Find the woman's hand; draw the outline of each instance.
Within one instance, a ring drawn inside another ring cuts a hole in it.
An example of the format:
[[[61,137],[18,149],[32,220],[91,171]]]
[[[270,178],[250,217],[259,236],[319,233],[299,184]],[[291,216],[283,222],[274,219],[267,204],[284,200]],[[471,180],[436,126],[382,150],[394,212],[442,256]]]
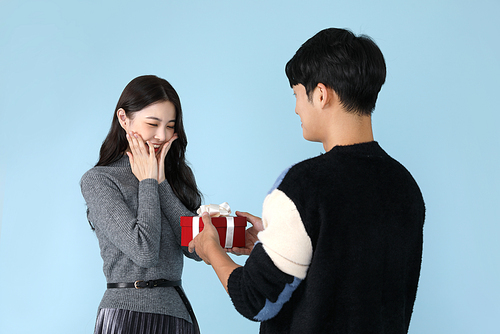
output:
[[[169,141],[163,144],[162,148],[159,153],[157,158],[158,162],[158,183],[162,183],[165,179],[165,159],[168,152],[172,144],[178,137],[176,133],[174,133],[174,134],[170,139]]]
[[[158,165],[153,145],[147,141],[149,152],[141,136],[137,133],[129,132],[127,136],[130,151],[126,152],[129,158],[133,174],[136,176],[139,181],[150,178],[158,180]]]
[[[255,243],[259,240],[257,236],[258,232],[263,231],[264,229],[262,219],[249,213],[236,211],[236,215],[239,217],[245,217],[253,226],[245,231],[245,248],[234,247],[230,249],[226,249],[226,251],[236,255],[249,255],[253,248]]]

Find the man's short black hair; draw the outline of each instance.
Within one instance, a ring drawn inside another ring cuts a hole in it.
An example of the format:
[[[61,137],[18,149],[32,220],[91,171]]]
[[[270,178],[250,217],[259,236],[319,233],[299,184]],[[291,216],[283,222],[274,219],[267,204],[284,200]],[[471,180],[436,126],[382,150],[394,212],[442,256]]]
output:
[[[322,83],[327,87],[333,89],[339,97],[341,103],[347,111],[369,116],[374,109],[379,92],[385,81],[386,73],[385,61],[381,51],[371,38],[365,35],[356,36],[350,31],[344,29],[330,28],[321,31],[304,43],[286,65],[285,70],[291,86],[303,84],[310,99],[318,83]]]

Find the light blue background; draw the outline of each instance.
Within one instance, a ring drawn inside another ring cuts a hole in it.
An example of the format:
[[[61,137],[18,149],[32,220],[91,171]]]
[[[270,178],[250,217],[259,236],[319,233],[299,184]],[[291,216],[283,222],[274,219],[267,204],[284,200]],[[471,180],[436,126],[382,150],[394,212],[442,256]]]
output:
[[[322,144],[306,142],[302,137],[299,118],[294,113],[294,101],[283,67],[302,43],[324,27],[341,27],[372,36],[384,53],[389,71],[373,117],[376,140],[410,170],[422,188],[427,207],[423,264],[410,333],[499,333],[497,322],[500,311],[500,242],[499,212],[500,194],[498,125],[500,1],[414,1],[162,1],[54,1],[0,0],[0,333],[92,333],[98,303],[105,287],[97,241],[88,226],[79,186],[80,176],[95,164],[101,143],[108,131],[115,104],[124,86],[137,75],[156,74],[169,80],[181,96],[189,141],[188,156],[207,204],[228,201],[234,209],[260,214],[263,197],[281,171],[292,163],[322,153]],[[205,333],[258,333],[258,326],[237,314],[210,266],[186,260],[183,282]]]

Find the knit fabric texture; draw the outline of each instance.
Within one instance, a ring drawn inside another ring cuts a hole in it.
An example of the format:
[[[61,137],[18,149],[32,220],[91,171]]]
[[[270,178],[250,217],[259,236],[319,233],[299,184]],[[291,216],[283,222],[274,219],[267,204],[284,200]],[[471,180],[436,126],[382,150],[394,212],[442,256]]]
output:
[[[81,189],[88,208],[88,219],[94,225],[103,261],[103,269],[107,283],[132,282],[143,280],[165,279],[175,281],[181,279],[183,264],[183,254],[198,261],[202,260],[194,253],[189,253],[186,247],[180,247],[180,216],[192,214],[175,195],[167,180],[159,184],[155,179],[146,179],[139,182],[132,172],[128,157],[126,156],[108,166],[94,167],[84,174],[81,180]],[[191,321],[188,313],[176,290],[172,286],[148,289],[120,288],[106,290],[98,308],[114,308],[142,312],[170,315]]]
[[[261,322],[260,333],[374,333],[397,334],[407,333],[415,300],[421,265],[425,208],[419,187],[409,172],[381,148],[377,141],[347,146],[337,146],[326,153],[293,166],[277,182],[268,196],[287,196],[300,215],[291,215],[289,206],[276,205],[284,201],[265,201],[263,211],[276,213],[267,217],[265,237],[255,247],[244,266],[234,270],[228,281],[228,291],[237,310],[247,318]],[[310,250],[301,233],[285,229],[273,228],[271,234],[266,232],[275,222],[280,226],[296,226],[297,222],[292,223],[273,218],[277,212],[301,221],[312,246],[312,256],[307,255]],[[297,265],[307,266],[304,278]],[[302,249],[307,256],[300,255]]]

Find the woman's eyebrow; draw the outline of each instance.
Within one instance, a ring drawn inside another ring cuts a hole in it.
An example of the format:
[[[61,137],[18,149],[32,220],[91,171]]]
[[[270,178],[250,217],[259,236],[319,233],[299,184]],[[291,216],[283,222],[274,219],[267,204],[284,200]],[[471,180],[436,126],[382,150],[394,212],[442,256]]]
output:
[[[154,116],[148,116],[145,118],[154,120],[159,121],[161,122],[162,120],[159,118]]]
[[[156,120],[157,121],[162,122],[162,119],[155,116],[147,116],[146,119]],[[169,123],[174,122],[175,124],[176,120],[174,119],[171,120],[166,123]]]

